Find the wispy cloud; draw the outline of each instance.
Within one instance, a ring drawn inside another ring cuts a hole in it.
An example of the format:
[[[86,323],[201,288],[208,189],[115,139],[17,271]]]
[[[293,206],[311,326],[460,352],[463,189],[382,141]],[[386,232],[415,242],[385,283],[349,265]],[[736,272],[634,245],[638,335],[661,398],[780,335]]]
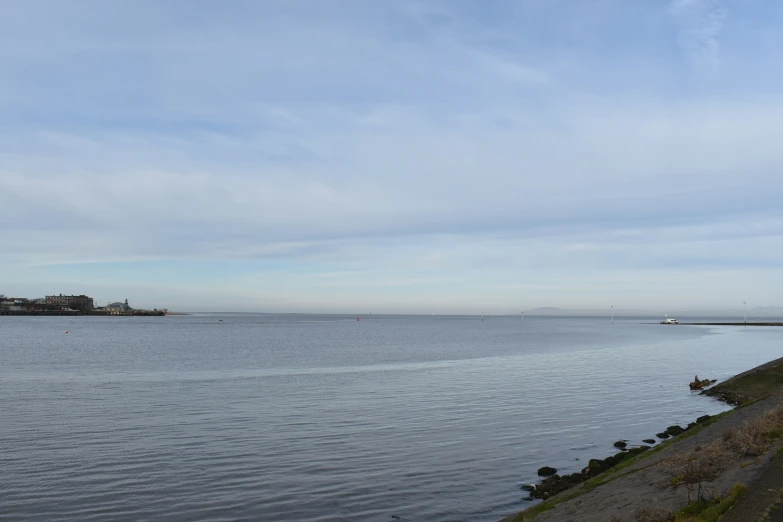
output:
[[[694,65],[707,71],[713,71],[721,65],[719,36],[724,27],[724,21],[727,15],[727,10],[719,5],[718,0],[673,0],[669,9],[671,16],[679,28],[678,40],[685,53]]]
[[[550,3],[495,2],[490,10],[470,1],[373,3],[354,0],[249,3],[229,12],[196,1],[188,18],[170,4],[141,0],[132,7],[100,2],[64,8],[58,2],[10,3],[0,22],[0,68],[7,73],[0,92],[0,270],[22,286],[41,280],[134,287],[153,278],[163,299],[181,294],[149,268],[154,263],[168,263],[179,279],[210,288],[210,304],[219,292],[247,299],[247,307],[325,303],[445,304],[497,299],[518,311],[520,291],[537,307],[549,294],[571,295],[575,303],[596,278],[624,293],[638,273],[637,294],[662,291],[672,267],[691,274],[704,267],[744,273],[779,266],[781,160],[777,138],[783,99],[721,82],[700,82],[684,73],[670,46],[673,18],[680,27],[682,46],[699,66],[712,70],[721,62],[717,37],[750,38],[752,34],[724,25],[726,13],[716,2],[679,0],[667,8],[651,2],[600,4],[565,13]],[[732,77],[754,78],[758,65],[777,56],[750,56],[723,64]],[[783,291],[779,283],[769,282],[755,289],[759,297]],[[125,260],[137,268],[119,273],[110,268]]]

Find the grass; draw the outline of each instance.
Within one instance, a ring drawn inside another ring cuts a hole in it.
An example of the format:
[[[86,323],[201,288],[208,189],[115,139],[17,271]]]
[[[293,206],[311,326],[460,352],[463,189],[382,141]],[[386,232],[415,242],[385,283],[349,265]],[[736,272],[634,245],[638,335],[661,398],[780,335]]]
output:
[[[727,493],[724,497],[718,497],[708,500],[690,503],[673,513],[658,507],[646,507],[636,510],[636,522],[716,522],[747,492],[747,488],[744,484],[736,483]]]
[[[727,429],[720,438],[692,450],[674,455],[665,461],[666,469],[670,477],[669,486],[676,487],[683,486],[688,490],[688,501],[703,502],[709,498],[709,488],[712,482],[728,468],[739,460],[748,457],[756,457],[755,462],[783,436],[783,405],[778,405],[759,416],[751,419],[739,426]],[[739,463],[742,468],[754,463],[754,460]]]
[[[738,428],[731,428],[723,434],[723,443],[726,448],[744,456],[759,456],[768,450],[773,444],[783,436],[783,405],[779,405],[748,421]]]
[[[768,368],[752,371],[746,375],[734,378],[713,387],[707,392],[708,395],[721,397],[723,396],[729,399],[736,398],[742,403],[751,402],[767,396],[776,391],[783,385],[783,362]]]
[[[741,463],[740,466],[743,469],[747,467],[748,466],[760,463],[760,457],[755,457],[757,458]],[[780,452],[780,448],[779,450],[775,453]]]
[[[731,488],[725,497],[721,498],[717,498],[711,501],[692,503],[685,506],[674,514],[674,522],[716,522],[747,492],[747,487],[743,484],[738,483]]]

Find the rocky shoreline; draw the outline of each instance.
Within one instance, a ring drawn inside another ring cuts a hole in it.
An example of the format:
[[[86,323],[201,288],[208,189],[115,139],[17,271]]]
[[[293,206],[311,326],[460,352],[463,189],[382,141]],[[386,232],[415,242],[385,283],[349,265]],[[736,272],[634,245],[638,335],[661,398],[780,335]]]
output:
[[[569,521],[624,522],[642,521],[703,520],[697,515],[682,515],[690,510],[718,510],[720,515],[709,520],[716,520],[739,502],[750,484],[750,497],[754,498],[753,486],[783,447],[783,409],[779,395],[783,394],[783,357],[757,367],[701,392],[737,407],[720,415],[699,417],[685,427],[674,425],[656,434],[657,439],[643,439],[639,444],[620,439],[613,445],[621,451],[605,459],[591,459],[582,471],[560,476],[554,468],[546,467],[539,469],[540,483],[521,486],[529,495],[528,500],[543,500],[524,511],[506,518],[501,522],[516,522],[532,520],[563,522]],[[691,466],[694,461],[711,471],[694,482],[682,470]],[[694,502],[692,495],[698,481],[698,501]],[[709,494],[703,496],[702,485]],[[652,512],[660,514],[650,518]]]
[[[629,446],[627,439],[615,442],[613,446],[622,451],[604,459],[590,459],[587,466],[579,472],[566,475],[558,475],[556,469],[547,466],[541,468],[537,471],[538,476],[545,477],[539,484],[522,485],[521,489],[529,492],[529,497],[524,500],[540,499],[545,500],[559,493],[572,488],[613,468],[623,462],[651,449],[658,442],[654,439],[643,439],[644,444]],[[657,433],[656,437],[662,441],[679,435],[710,420],[713,416],[703,415],[684,428],[678,425],[669,426],[664,431]]]

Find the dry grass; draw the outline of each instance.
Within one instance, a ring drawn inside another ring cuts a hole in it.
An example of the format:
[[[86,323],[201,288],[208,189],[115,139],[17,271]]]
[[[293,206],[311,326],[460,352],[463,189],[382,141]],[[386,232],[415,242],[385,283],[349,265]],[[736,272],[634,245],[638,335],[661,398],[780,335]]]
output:
[[[705,510],[697,515],[677,512],[676,522],[695,520],[712,522],[712,515],[718,511],[722,513],[745,491],[740,488],[733,488],[726,498],[719,498],[711,483],[729,467],[744,457],[757,457],[765,453],[779,439],[783,437],[783,403],[758,417],[750,420],[738,428],[730,428],[717,440],[693,450],[675,455],[664,461],[663,466],[669,477],[667,486],[688,488],[689,508],[699,508]],[[584,483],[581,489],[546,501],[516,515],[512,521],[531,520],[541,513],[552,509],[558,504],[591,491],[596,487],[622,475],[616,475],[619,469],[632,463],[635,459],[630,459],[609,471]],[[636,512],[637,520],[645,522],[667,522],[672,519],[667,512],[661,511],[660,516],[665,518],[655,519],[655,508],[644,508]],[[686,431],[678,440],[698,432],[704,425]],[[649,456],[666,448],[665,443],[645,453]],[[711,423],[726,413],[711,419]],[[755,463],[752,459],[743,466]],[[782,447],[778,453],[783,454]]]
[[[742,484],[736,484],[722,497],[715,497],[709,501],[695,502],[689,503],[675,513],[656,507],[646,507],[636,511],[636,522],[718,522],[723,515],[738,501],[748,489]],[[613,518],[611,522],[620,522],[619,519]]]
[[[668,485],[676,488],[682,486],[686,488],[688,495],[688,502],[706,502],[712,500],[716,495],[711,486],[712,481],[719,477],[732,461],[732,456],[726,449],[721,441],[716,441],[708,445],[697,448],[691,451],[676,455],[667,461],[666,471],[670,477]]]
[[[723,436],[723,442],[727,449],[742,456],[758,456],[766,452],[774,442],[783,436],[783,405],[779,405],[760,416],[747,422],[739,428],[732,428],[726,431]]]
[[[636,510],[636,522],[675,522],[675,515],[667,510],[657,507],[647,507]]]
[[[731,463],[742,457],[756,457],[762,455],[779,439],[783,436],[783,405],[779,405],[738,427],[727,429],[721,438],[706,445],[672,457],[668,462],[668,471],[671,478],[669,485],[676,486],[695,483],[699,481],[712,481]]]
[[[687,490],[689,503],[706,504],[714,502],[717,496],[712,484],[728,467],[743,457],[758,457],[770,449],[775,442],[783,436],[783,405],[778,405],[759,416],[746,422],[738,427],[728,429],[720,439],[690,451],[678,454],[667,460],[665,469],[669,477],[668,486],[676,488],[682,486]]]

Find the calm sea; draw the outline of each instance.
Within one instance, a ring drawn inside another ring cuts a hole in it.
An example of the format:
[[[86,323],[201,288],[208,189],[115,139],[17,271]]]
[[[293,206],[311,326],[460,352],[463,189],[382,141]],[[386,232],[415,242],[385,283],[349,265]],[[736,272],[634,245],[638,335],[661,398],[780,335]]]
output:
[[[0,317],[0,520],[82,520],[445,521],[494,521],[525,506],[519,486],[534,481],[537,468],[549,464],[567,473],[583,468],[588,458],[608,456],[617,438],[639,442],[673,423],[686,424],[701,415],[724,411],[725,405],[688,391],[687,384],[695,376],[723,379],[780,355],[783,329],[649,325],[633,319],[521,317],[361,317],[282,315],[195,315],[159,318],[64,318]]]

